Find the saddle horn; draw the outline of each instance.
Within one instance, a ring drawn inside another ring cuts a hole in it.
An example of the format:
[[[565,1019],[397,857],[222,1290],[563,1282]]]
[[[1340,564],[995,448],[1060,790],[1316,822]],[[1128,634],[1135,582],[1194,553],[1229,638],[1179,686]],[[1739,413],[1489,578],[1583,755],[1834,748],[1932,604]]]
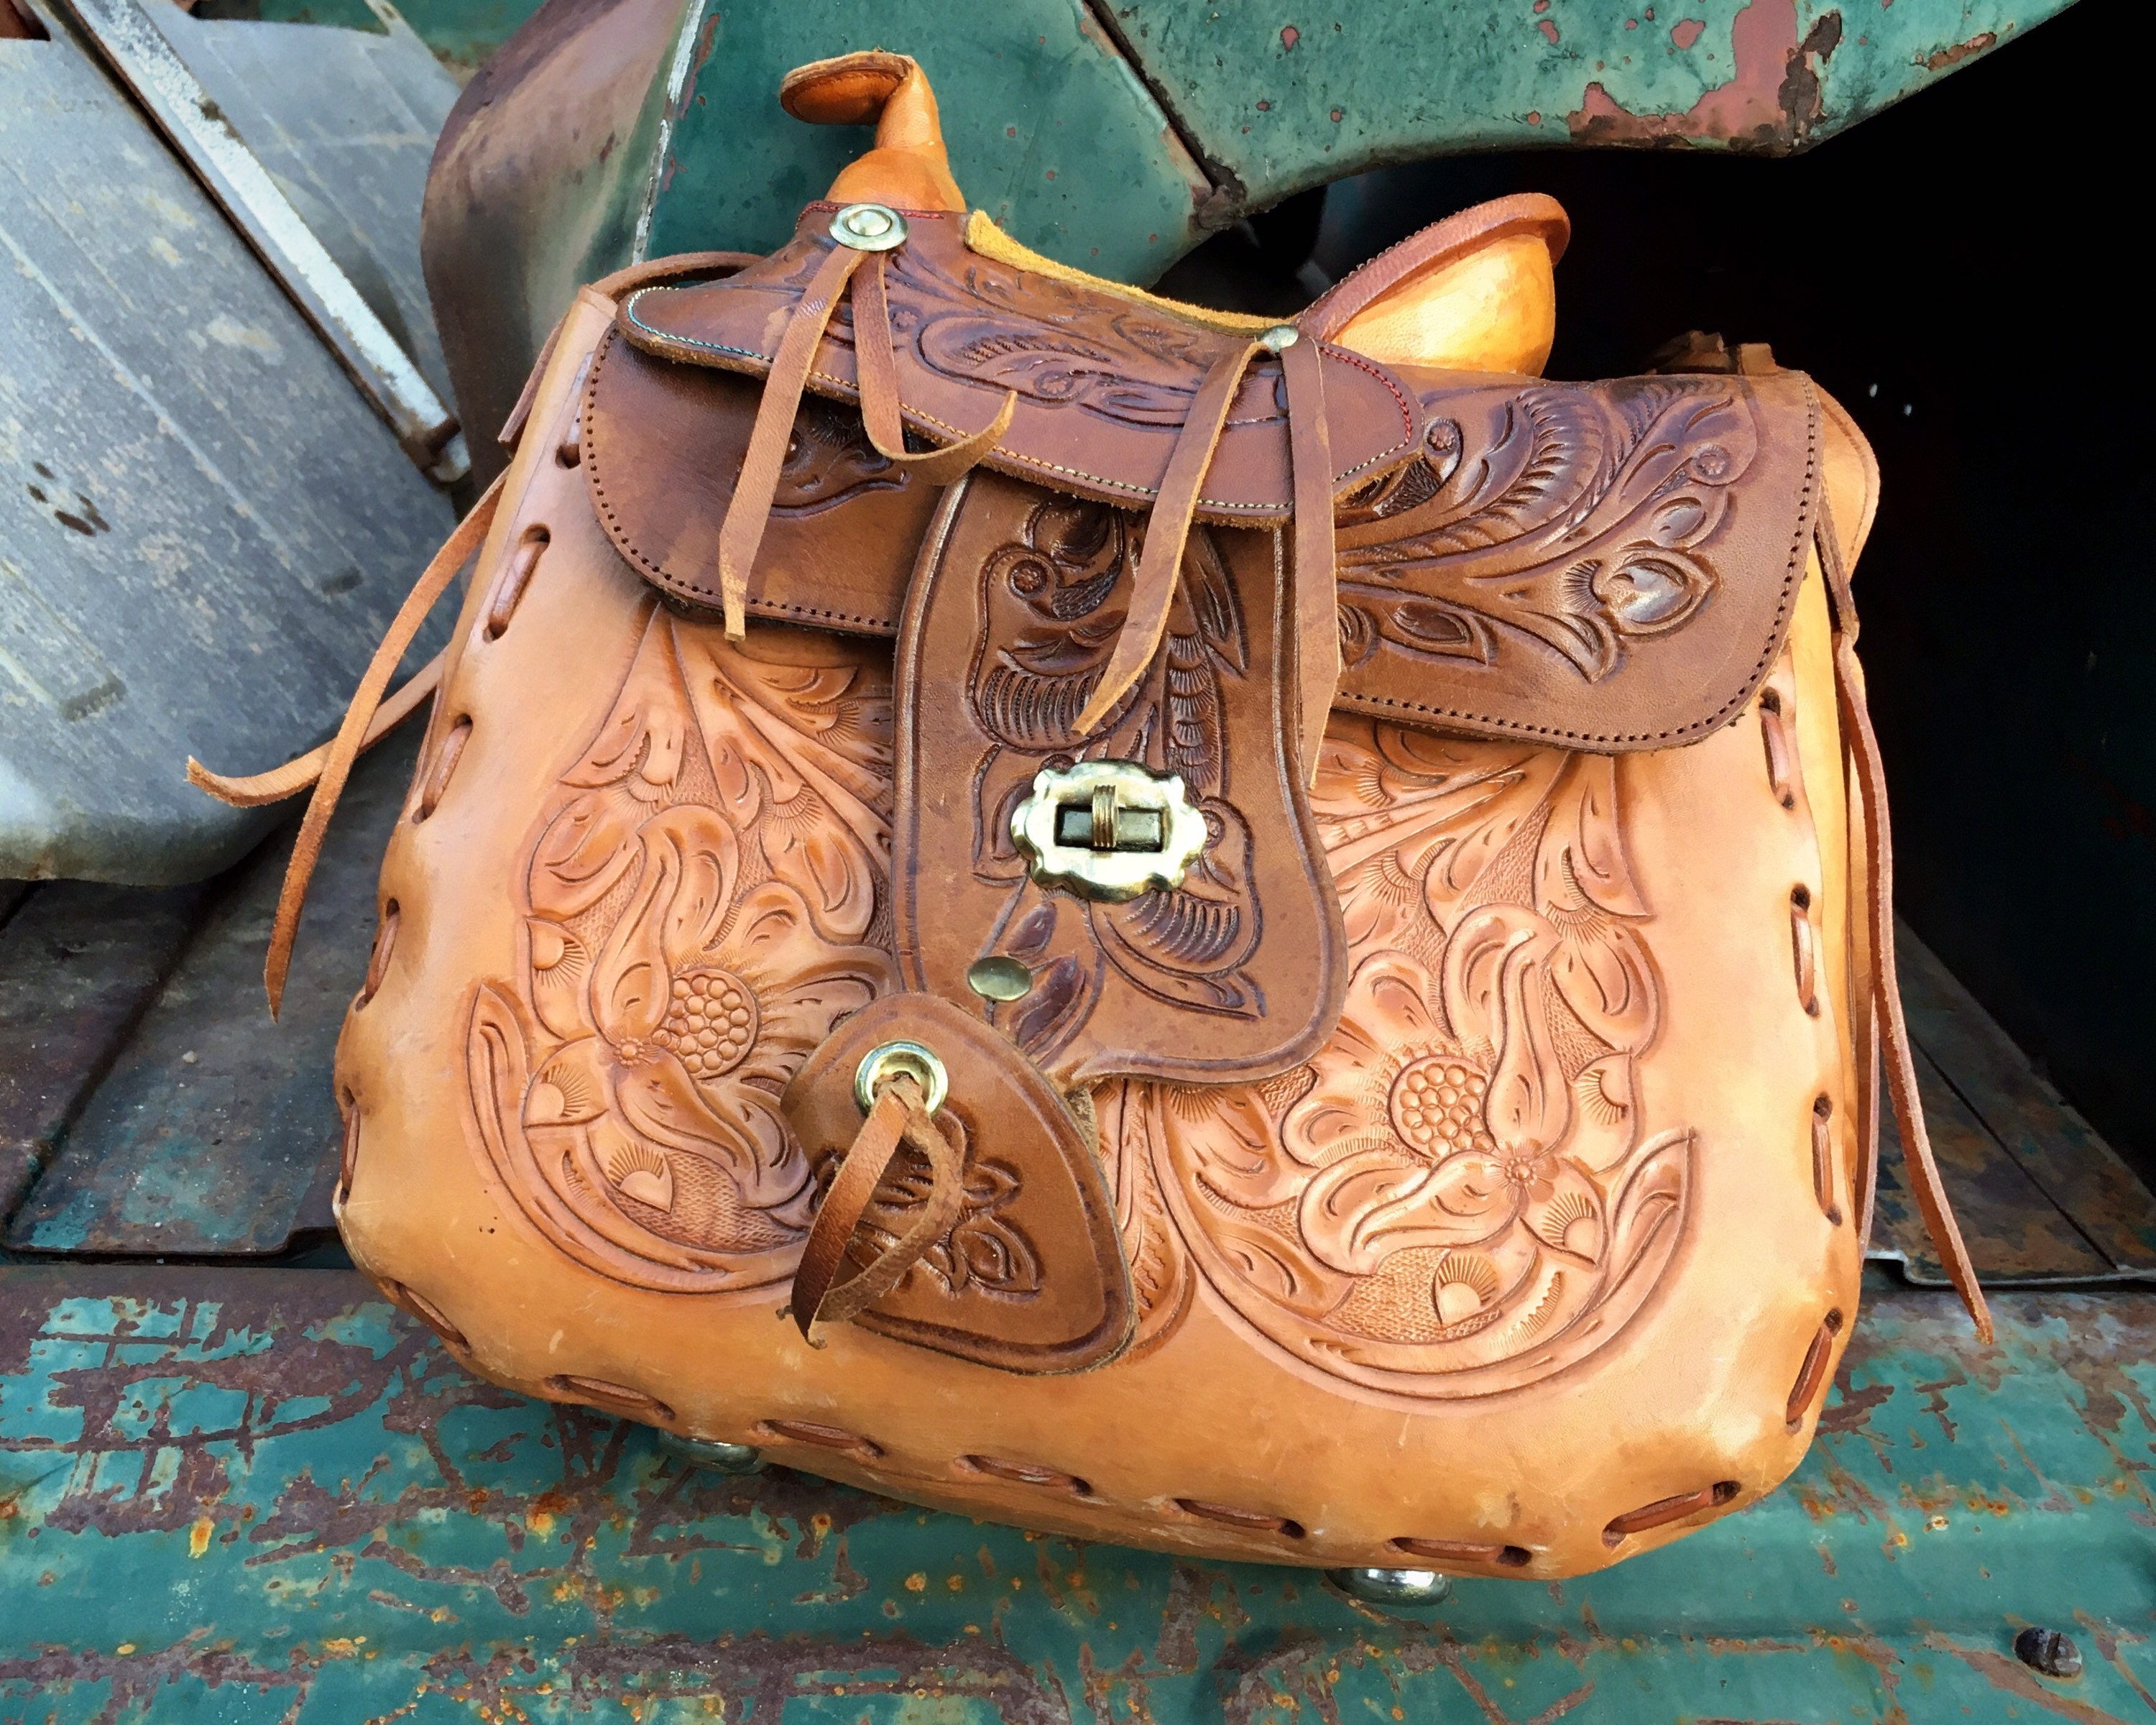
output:
[[[813,125],[877,125],[875,146],[840,171],[827,196],[837,203],[877,203],[904,209],[965,212],[968,203],[951,173],[935,97],[925,73],[911,57],[878,49],[855,53],[796,67],[782,80],[778,100],[790,116]]]

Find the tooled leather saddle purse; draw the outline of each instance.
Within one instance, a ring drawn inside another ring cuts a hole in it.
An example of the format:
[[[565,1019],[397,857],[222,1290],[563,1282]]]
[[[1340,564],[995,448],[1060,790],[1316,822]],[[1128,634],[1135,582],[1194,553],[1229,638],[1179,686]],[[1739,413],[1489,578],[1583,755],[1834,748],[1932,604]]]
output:
[[[315,786],[270,953],[274,1003],[322,828],[358,749],[432,696],[421,764],[382,869],[379,935],[336,1064],[346,1135],[336,1212],[354,1260],[477,1373],[921,1502],[1040,1529],[1221,1558],[1559,1578],[1649,1549],[1770,1491],[1804,1455],[1856,1311],[1884,1068],[1918,1202],[1980,1327],[1984,1309],[1922,1134],[1893,977],[1887,812],[1846,579],[1872,517],[1876,468],[1843,410],[1758,349],[1696,353],[1696,369],[1594,384],[1543,382],[1564,214],[1546,198],[1507,198],[1417,234],[1279,325],[1168,303],[1034,256],[967,208],[946,167],[932,95],[911,60],[875,53],[801,69],[782,93],[797,118],[879,126],[877,141],[768,258],[707,254],[641,266],[578,295],[504,434],[516,457],[414,590],[331,746],[273,774],[199,783],[248,801]],[[385,704],[389,675],[428,608],[470,562],[460,621],[443,660]]]

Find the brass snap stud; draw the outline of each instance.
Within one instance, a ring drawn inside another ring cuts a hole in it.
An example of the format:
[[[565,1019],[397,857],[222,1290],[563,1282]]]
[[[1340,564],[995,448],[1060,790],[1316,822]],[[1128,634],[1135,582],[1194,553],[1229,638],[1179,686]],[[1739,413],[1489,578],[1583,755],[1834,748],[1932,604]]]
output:
[[[876,203],[864,203],[848,205],[834,213],[830,224],[831,235],[840,244],[858,251],[872,252],[893,250],[907,239],[907,224],[897,210]]]
[[[1031,970],[1021,962],[1006,956],[994,955],[975,961],[968,969],[967,980],[969,988],[982,999],[1005,1003],[1020,999],[1030,992],[1034,980]]]
[[[947,1074],[942,1060],[932,1050],[916,1041],[901,1040],[881,1045],[868,1051],[857,1067],[854,1086],[856,1101],[865,1116],[873,1109],[884,1087],[901,1076],[912,1077],[923,1092],[924,1105],[930,1116],[940,1110],[948,1094]]]

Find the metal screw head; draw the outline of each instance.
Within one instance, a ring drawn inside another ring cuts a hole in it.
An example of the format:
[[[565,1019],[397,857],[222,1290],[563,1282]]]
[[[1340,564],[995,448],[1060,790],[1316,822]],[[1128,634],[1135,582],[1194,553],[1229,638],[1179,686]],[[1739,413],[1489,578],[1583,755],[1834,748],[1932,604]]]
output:
[[[1292,325],[1282,324],[1269,328],[1256,337],[1258,343],[1271,353],[1278,354],[1300,341],[1300,331]]]
[[[852,249],[870,252],[891,250],[903,244],[908,236],[905,218],[896,210],[880,204],[865,203],[848,205],[837,212],[831,220],[830,231],[836,242]]]
[[[2013,1645],[2017,1657],[2027,1666],[2047,1676],[2067,1680],[2079,1676],[2083,1669],[2082,1657],[2073,1638],[2061,1632],[2033,1625],[2020,1630]]]
[[[712,1440],[695,1439],[661,1430],[657,1436],[660,1449],[692,1465],[732,1475],[748,1475],[761,1471],[764,1465],[760,1450],[754,1446]]]
[[[986,999],[1007,1002],[1024,998],[1033,988],[1033,972],[1020,961],[999,954],[978,960],[970,966],[966,975],[968,987],[976,994]]]
[[[1450,1578],[1439,1572],[1410,1568],[1348,1568],[1327,1571],[1327,1579],[1351,1597],[1371,1604],[1400,1609],[1435,1605],[1446,1599],[1453,1589]]]

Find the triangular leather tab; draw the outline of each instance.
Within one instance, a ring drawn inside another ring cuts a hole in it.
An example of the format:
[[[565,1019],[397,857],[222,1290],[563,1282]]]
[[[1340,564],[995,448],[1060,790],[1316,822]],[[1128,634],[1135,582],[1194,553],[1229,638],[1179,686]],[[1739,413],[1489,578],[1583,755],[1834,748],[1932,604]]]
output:
[[[824,1189],[863,1124],[855,1081],[865,1056],[891,1042],[918,1043],[942,1064],[949,1089],[935,1122],[963,1153],[964,1197],[956,1223],[891,1291],[852,1320],[863,1329],[983,1364],[1026,1373],[1069,1373],[1106,1363],[1125,1351],[1133,1330],[1134,1296],[1090,1121],[1081,1122],[1045,1077],[993,1028],[934,997],[909,993],[886,997],[845,1021],[812,1055],[788,1087],[782,1106]],[[849,1255],[865,1266],[906,1230],[910,1215],[927,1201],[930,1170],[911,1150],[901,1152],[855,1231]]]

